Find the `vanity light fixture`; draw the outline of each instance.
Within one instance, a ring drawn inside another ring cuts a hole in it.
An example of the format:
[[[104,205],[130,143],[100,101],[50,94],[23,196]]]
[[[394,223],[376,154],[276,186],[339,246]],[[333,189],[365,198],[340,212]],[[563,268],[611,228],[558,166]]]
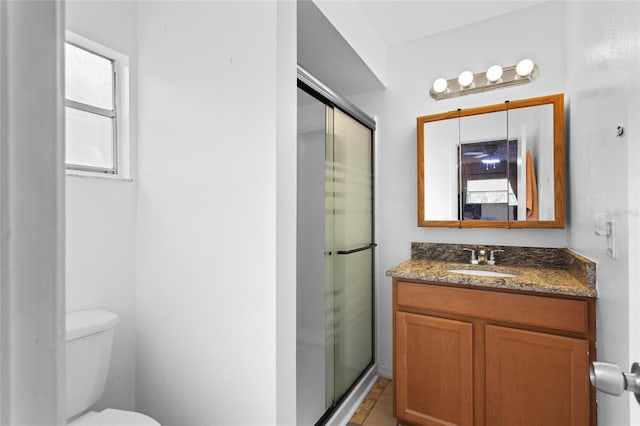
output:
[[[437,93],[442,93],[446,91],[447,89],[447,80],[443,78],[439,78],[434,81],[432,88],[433,91]]]
[[[523,59],[516,65],[504,67],[497,65],[491,66],[486,72],[474,73],[470,71],[464,71],[456,78],[447,79],[441,78],[435,80],[430,90],[430,96],[436,100],[444,99],[486,91],[499,88],[529,83],[537,78],[539,71],[538,66],[530,59]]]
[[[503,71],[502,67],[498,65],[492,65],[486,72],[486,77],[488,82],[492,84],[494,84],[500,81],[501,77],[502,77]]]
[[[525,77],[531,74],[534,69],[535,65],[532,60],[528,59],[522,59],[516,66],[516,72],[519,77]]]
[[[473,84],[474,78],[474,74],[470,71],[464,71],[459,75],[458,80],[458,82],[461,88],[468,88]]]

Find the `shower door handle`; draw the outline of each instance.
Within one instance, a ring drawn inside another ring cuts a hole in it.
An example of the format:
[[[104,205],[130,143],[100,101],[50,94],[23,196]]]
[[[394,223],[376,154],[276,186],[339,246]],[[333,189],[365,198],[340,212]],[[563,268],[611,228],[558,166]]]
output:
[[[377,244],[376,243],[372,243],[365,246],[349,250],[340,250],[336,252],[339,255],[345,255],[354,253],[366,250],[371,249],[377,246]]]

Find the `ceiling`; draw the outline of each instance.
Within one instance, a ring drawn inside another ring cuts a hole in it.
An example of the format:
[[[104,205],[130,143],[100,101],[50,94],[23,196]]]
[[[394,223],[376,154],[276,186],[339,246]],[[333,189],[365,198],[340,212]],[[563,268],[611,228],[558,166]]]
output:
[[[394,45],[422,38],[535,5],[547,0],[446,0],[314,0],[341,3],[345,6],[356,5],[356,13],[360,8],[363,15],[370,23],[373,30],[379,37],[378,43],[382,43],[381,48],[386,49]],[[382,83],[327,18],[323,14],[312,0],[298,0],[297,12],[298,16],[298,43],[298,64],[339,94],[346,96],[384,88]],[[353,25],[363,24],[361,20]]]
[[[384,87],[363,61],[353,50],[349,44],[315,5],[312,1],[299,1],[297,8],[297,63],[333,90],[344,96],[379,89]]]
[[[450,0],[446,1],[438,0],[356,0],[359,5],[384,43],[388,46],[415,40],[494,17],[538,4],[547,0],[507,0],[497,1],[475,0]]]

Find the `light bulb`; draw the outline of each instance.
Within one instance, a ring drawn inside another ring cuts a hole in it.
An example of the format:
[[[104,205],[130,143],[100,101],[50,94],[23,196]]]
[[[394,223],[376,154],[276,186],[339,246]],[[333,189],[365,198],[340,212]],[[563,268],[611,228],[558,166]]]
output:
[[[521,77],[525,77],[529,75],[530,75],[534,68],[534,64],[532,60],[528,59],[522,59],[516,66],[516,73]]]
[[[443,78],[439,78],[434,81],[434,82],[432,87],[434,92],[439,93],[443,93],[447,88],[447,82],[448,81]]]
[[[473,73],[469,71],[464,71],[459,75],[458,80],[458,84],[459,82],[460,86],[464,88],[468,87],[472,84],[474,77]]]
[[[499,65],[492,65],[486,72],[486,77],[489,82],[494,83],[500,80],[501,76],[502,78],[503,70]]]

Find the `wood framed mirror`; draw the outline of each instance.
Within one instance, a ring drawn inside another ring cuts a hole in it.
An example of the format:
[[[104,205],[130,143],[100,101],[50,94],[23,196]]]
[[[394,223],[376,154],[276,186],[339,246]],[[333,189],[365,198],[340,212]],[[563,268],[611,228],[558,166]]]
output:
[[[563,228],[565,224],[564,94],[552,95],[417,117],[418,197],[418,227],[503,228]]]

